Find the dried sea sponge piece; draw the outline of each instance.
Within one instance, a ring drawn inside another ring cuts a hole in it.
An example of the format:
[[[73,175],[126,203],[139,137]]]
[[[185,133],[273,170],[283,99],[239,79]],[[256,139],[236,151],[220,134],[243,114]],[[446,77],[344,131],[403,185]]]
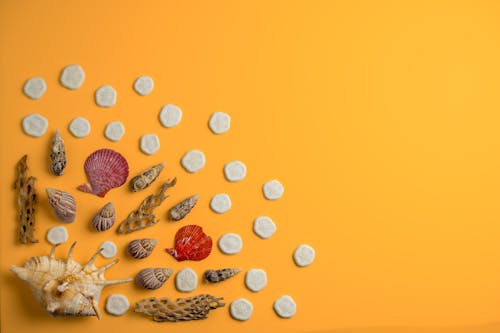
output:
[[[172,221],[179,221],[185,217],[194,207],[199,199],[199,195],[197,194],[196,194],[185,199],[170,209],[169,214],[169,219]]]
[[[187,321],[205,319],[208,317],[210,311],[226,305],[221,302],[222,298],[218,298],[208,294],[201,294],[196,296],[184,298],[178,298],[175,302],[166,297],[158,299],[154,297],[142,300],[136,303],[134,312],[139,313],[143,313],[151,317],[154,321],[161,322],[167,321],[172,322]]]
[[[19,242],[24,244],[29,242],[32,243],[37,243],[38,241],[34,235],[35,229],[35,208],[37,201],[37,196],[34,184],[36,179],[32,176],[28,177],[27,174],[28,169],[27,164],[27,155],[24,155],[16,165],[17,176],[14,188],[18,190],[18,198],[17,202],[18,206],[18,219],[19,223],[18,236]]]
[[[172,180],[167,180],[167,182],[163,184],[159,193],[150,195],[144,199],[138,209],[131,212],[127,217],[119,226],[117,230],[118,234],[126,234],[155,225],[159,221],[154,214],[154,209],[162,203],[168,196],[164,192],[169,188],[175,186],[176,182],[176,177]]]
[[[131,190],[135,192],[142,190],[150,186],[157,178],[159,176],[165,165],[165,163],[161,163],[151,167],[144,171],[139,175],[132,178],[129,183]]]

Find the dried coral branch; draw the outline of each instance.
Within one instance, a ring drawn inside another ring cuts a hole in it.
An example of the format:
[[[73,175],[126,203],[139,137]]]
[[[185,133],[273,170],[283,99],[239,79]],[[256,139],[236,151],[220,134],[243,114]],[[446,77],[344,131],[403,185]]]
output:
[[[27,155],[24,155],[16,165],[17,177],[14,186],[14,188],[18,190],[18,198],[17,202],[18,206],[18,222],[19,220],[18,237],[19,241],[24,244],[28,242],[37,243],[38,241],[34,235],[35,227],[35,206],[37,202],[37,196],[34,184],[36,179],[32,176],[28,177],[27,174],[28,167],[27,166]]]
[[[143,200],[138,209],[131,212],[124,221],[123,220],[116,231],[120,234],[125,234],[153,226],[159,221],[154,214],[154,209],[158,206],[168,197],[165,193],[168,188],[175,186],[176,182],[176,177],[174,179],[163,184],[159,193],[150,195]]]
[[[151,317],[154,321],[161,322],[169,321],[174,322],[195,320],[206,319],[210,311],[226,305],[220,301],[224,298],[217,298],[211,295],[205,294],[201,294],[193,297],[179,298],[174,302],[165,297],[160,299],[154,298],[145,299],[136,303],[134,312],[139,313],[143,313]]]

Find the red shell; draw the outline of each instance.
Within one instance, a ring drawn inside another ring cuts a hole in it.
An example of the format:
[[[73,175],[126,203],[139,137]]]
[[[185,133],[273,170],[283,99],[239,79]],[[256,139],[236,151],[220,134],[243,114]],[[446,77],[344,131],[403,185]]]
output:
[[[169,248],[165,250],[179,261],[189,260],[198,261],[205,259],[211,253],[212,245],[212,241],[211,237],[205,234],[200,226],[196,225],[186,225],[178,230],[175,237],[175,248]]]
[[[126,159],[119,153],[110,149],[99,149],[88,156],[83,167],[90,183],[83,184],[77,187],[81,191],[94,194],[100,197],[104,197],[107,192],[113,188],[119,187],[125,183],[129,174],[129,168]]]

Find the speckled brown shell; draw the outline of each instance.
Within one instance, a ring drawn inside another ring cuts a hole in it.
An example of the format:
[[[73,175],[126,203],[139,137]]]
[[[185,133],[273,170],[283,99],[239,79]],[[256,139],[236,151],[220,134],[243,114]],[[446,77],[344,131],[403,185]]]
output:
[[[52,141],[50,157],[51,160],[50,169],[52,173],[57,176],[63,176],[63,170],[65,169],[67,161],[66,160],[66,155],[64,143],[59,131],[57,129]]]
[[[136,283],[137,285],[146,289],[154,290],[162,287],[172,274],[174,269],[168,268],[145,268],[140,271],[136,276]]]
[[[241,272],[241,269],[235,268],[225,268],[223,269],[213,270],[209,270],[205,271],[204,276],[204,277],[207,282],[216,283],[221,282],[230,278]]]
[[[61,222],[70,223],[74,222],[76,217],[76,203],[74,197],[70,193],[62,191],[57,189],[51,188],[46,188],[46,191],[49,203],[52,207],[56,216]]]
[[[156,179],[159,176],[165,165],[163,162],[159,164],[155,165],[148,169],[144,171],[139,175],[132,178],[129,184],[132,191],[135,192],[142,190],[150,186]]]
[[[127,251],[132,257],[138,259],[142,259],[147,257],[151,254],[155,247],[157,243],[157,240],[149,238],[146,238],[142,239],[137,239],[132,241],[128,244]]]
[[[101,232],[110,229],[114,225],[116,217],[115,209],[113,203],[109,202],[99,210],[92,220],[92,226],[95,231]]]
[[[197,202],[199,198],[198,194],[191,196],[182,201],[170,209],[169,214],[169,219],[173,221],[178,221],[182,219],[193,209]]]

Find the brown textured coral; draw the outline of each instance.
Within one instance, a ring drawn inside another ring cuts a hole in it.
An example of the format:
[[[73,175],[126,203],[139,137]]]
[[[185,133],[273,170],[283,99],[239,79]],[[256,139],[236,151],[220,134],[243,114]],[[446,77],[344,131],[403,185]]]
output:
[[[19,220],[18,236],[19,242],[24,244],[29,242],[32,243],[37,243],[38,241],[34,235],[35,229],[35,206],[37,202],[37,196],[34,184],[36,178],[27,176],[27,155],[24,155],[16,165],[17,176],[14,188],[18,190],[18,196],[17,200],[18,210],[18,222]]]
[[[193,297],[183,298],[179,298],[174,302],[165,297],[160,299],[154,298],[148,298],[136,303],[134,312],[139,313],[143,313],[151,317],[154,321],[161,322],[169,321],[174,322],[195,320],[206,319],[210,311],[226,305],[220,301],[224,298],[217,298],[211,295],[206,294],[202,294]]]

